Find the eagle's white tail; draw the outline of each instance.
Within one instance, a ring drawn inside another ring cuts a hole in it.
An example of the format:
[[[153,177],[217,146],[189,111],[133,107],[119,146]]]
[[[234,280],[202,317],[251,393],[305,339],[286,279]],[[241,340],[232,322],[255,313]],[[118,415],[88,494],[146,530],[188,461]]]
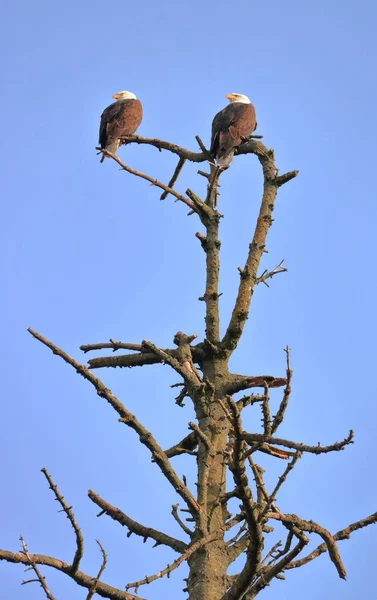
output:
[[[114,154],[115,154],[119,147],[120,147],[120,143],[119,139],[116,139],[111,141],[106,145],[105,149]],[[100,160],[101,164],[107,157],[104,154],[103,154]]]
[[[222,167],[228,167],[232,160],[234,156],[234,149],[232,148],[220,156],[217,157],[217,164]]]

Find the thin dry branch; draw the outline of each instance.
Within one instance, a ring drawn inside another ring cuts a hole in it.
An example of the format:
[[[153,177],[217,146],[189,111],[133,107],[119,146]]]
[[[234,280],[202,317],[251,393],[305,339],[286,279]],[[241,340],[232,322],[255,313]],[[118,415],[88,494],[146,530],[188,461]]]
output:
[[[78,569],[81,560],[83,556],[84,548],[84,542],[83,538],[82,533],[75,519],[75,517],[71,507],[69,507],[65,501],[63,496],[61,495],[57,486],[53,481],[46,468],[42,468],[41,471],[47,479],[50,488],[53,492],[57,501],[58,501],[70,522],[75,533],[76,537],[76,549],[74,557],[72,564],[72,570],[74,571]]]
[[[264,396],[256,394],[252,394],[243,397],[235,402],[239,410],[241,410],[246,407],[250,405],[252,406],[254,404],[263,401],[264,397]]]
[[[27,546],[22,536],[20,536],[20,540],[22,545],[22,552],[28,560],[31,568],[37,576],[37,579],[28,580],[22,581],[21,585],[23,585],[34,582],[39,582],[42,588],[43,589],[48,600],[55,600],[55,598],[49,589],[46,583],[45,577],[41,573],[36,564],[28,552]]]
[[[0,549],[0,559],[10,563],[19,564],[30,565],[30,560],[37,565],[43,565],[51,567],[67,575],[79,585],[90,590],[93,584],[93,578],[78,570],[73,573],[71,564],[65,563],[64,561],[49,556],[37,554],[31,554],[29,560],[22,552],[16,553]],[[99,596],[113,600],[144,600],[139,597],[99,581],[96,587],[96,592]]]
[[[194,532],[189,529],[186,525],[181,519],[178,513],[178,509],[179,505],[178,503],[172,505],[172,509],[171,513],[173,517],[177,522],[184,532],[191,537],[192,537]]]
[[[266,516],[269,518],[275,519],[281,521],[286,524],[290,524],[296,526],[302,531],[306,531],[310,533],[317,533],[323,539],[329,553],[330,558],[337,570],[339,577],[346,580],[346,573],[335,539],[328,530],[313,521],[307,521],[292,514],[286,514],[273,512],[269,512]]]
[[[276,275],[285,272],[289,271],[288,270],[287,268],[282,266],[284,259],[275,267],[275,268],[270,271],[267,270],[267,269],[263,272],[261,276],[257,277],[256,280],[255,284],[258,285],[262,283],[269,287],[269,285],[267,282],[268,279],[272,278]]]
[[[120,421],[124,423],[136,432],[139,436],[140,442],[150,450],[154,460],[158,465],[165,476],[179,495],[183,498],[194,514],[200,510],[199,506],[191,493],[183,483],[173,469],[166,455],[152,435],[124,406],[100,380],[94,376],[88,368],[78,362],[54,344],[30,328],[29,329],[30,334],[53,351],[53,353],[59,356],[68,364],[75,368],[76,372],[89,381],[95,388],[99,396],[105,399],[114,409],[120,417]]]
[[[262,518],[266,514],[268,510],[270,510],[272,504],[275,502],[278,492],[285,481],[290,471],[294,468],[296,464],[298,459],[302,457],[300,451],[297,451],[292,459],[288,464],[284,472],[278,479],[278,481],[274,489],[270,495],[262,514]]]
[[[277,171],[274,161],[274,155],[273,150],[269,150],[260,142],[249,141],[238,149],[237,155],[248,151],[252,144],[263,169],[264,187],[261,205],[252,241],[249,246],[249,252],[244,267],[240,271],[240,280],[237,297],[229,324],[222,342],[222,347],[230,355],[238,345],[244,326],[248,317],[251,300],[257,280],[257,273],[262,256],[265,249],[268,231],[273,221],[272,214],[277,193],[279,186],[296,176],[299,172],[295,171],[288,176],[286,175],[277,181]]]
[[[269,383],[265,382],[264,387],[264,394],[262,403],[261,403],[263,419],[263,423],[264,435],[270,436],[272,432],[271,427],[271,417],[269,405],[269,391],[268,384]]]
[[[285,412],[287,408],[290,396],[291,390],[291,384],[292,376],[293,372],[290,365],[290,350],[288,346],[284,349],[286,356],[287,365],[286,370],[286,383],[283,398],[276,414],[273,419],[271,434],[275,433],[278,428],[282,422],[284,418]]]
[[[134,135],[129,135],[122,138],[123,143],[127,143],[128,144],[133,143],[150,145],[155,147],[161,150],[166,150],[192,162],[203,162],[209,159],[207,157],[203,152],[193,152],[177,145],[172,143],[154,138],[145,138],[140,136]]]
[[[88,490],[88,496],[97,506],[101,508],[102,514],[105,513],[123,526],[127,527],[130,532],[142,537],[145,541],[149,538],[153,539],[158,545],[164,545],[168,546],[179,553],[185,552],[187,548],[187,544],[182,541],[172,537],[164,533],[149,527],[144,526],[129,517],[122,511],[103,499],[92,490]]]
[[[347,527],[339,531],[331,537],[336,541],[339,541],[349,539],[352,532],[359,530],[372,524],[377,524],[377,512],[376,512],[365,518],[351,524]],[[303,558],[293,562],[291,562],[286,566],[286,570],[300,567],[310,562],[328,550],[328,547],[326,543],[322,543],[314,550],[308,555]]]
[[[120,165],[122,170],[148,181],[153,185],[157,187],[174,196],[178,200],[186,205],[195,212],[197,212],[197,209],[194,203],[190,200],[177,192],[172,188],[166,185],[154,178],[146,174],[131,168],[126,165],[114,154],[105,149],[97,148],[99,150],[106,156],[112,159]]]
[[[168,187],[173,188],[173,186],[176,182],[179,176],[180,172],[181,172],[186,161],[186,159],[182,157],[180,157],[176,167],[170,180],[169,179]],[[160,197],[160,200],[165,200],[169,193],[170,192],[164,191]]]
[[[100,549],[102,556],[102,563],[97,575],[97,576],[93,582],[92,586],[89,590],[87,595],[86,600],[91,600],[94,595],[96,592],[97,587],[98,583],[99,582],[103,572],[105,570],[107,563],[107,556],[105,551],[103,547],[100,542],[97,539],[96,541]]]
[[[345,446],[353,443],[354,431],[350,430],[349,434],[343,441],[334,443],[334,444],[327,446],[319,446],[321,445],[313,446],[307,445],[271,436],[267,436],[263,434],[253,434],[242,431],[241,438],[251,445],[256,442],[268,443],[300,451],[301,453],[306,452],[316,454],[321,454],[343,450]],[[249,450],[246,454],[248,454]]]

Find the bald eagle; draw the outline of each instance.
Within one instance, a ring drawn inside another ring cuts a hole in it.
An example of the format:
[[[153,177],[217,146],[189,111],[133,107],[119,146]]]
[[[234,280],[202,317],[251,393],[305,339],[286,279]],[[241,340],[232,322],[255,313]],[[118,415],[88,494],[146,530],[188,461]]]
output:
[[[248,97],[242,94],[232,93],[225,96],[231,103],[214,116],[212,124],[211,153],[212,157],[216,160],[219,166],[228,167],[233,158],[235,148],[242,144],[244,138],[250,136],[257,126],[255,110]]]
[[[120,138],[124,136],[133,134],[139,126],[142,120],[142,106],[140,102],[133,93],[126,91],[122,91],[112,95],[116,101],[108,106],[103,112],[101,116],[99,134],[99,146],[109,151],[115,153],[121,144]],[[106,155],[102,155],[100,162],[104,161]]]

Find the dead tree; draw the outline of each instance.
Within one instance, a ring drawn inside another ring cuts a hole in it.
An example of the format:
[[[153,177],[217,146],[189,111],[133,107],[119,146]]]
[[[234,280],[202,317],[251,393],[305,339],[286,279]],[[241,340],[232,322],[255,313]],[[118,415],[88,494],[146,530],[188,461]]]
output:
[[[259,214],[244,266],[239,268],[240,280],[232,314],[224,336],[220,337],[219,314],[219,227],[222,215],[216,209],[220,169],[212,164],[208,151],[197,137],[201,152],[192,152],[169,142],[129,135],[124,143],[146,144],[176,154],[180,159],[168,185],[125,165],[117,156],[105,151],[124,170],[151,183],[162,190],[162,198],[169,196],[185,205],[205,229],[205,233],[196,233],[206,259],[205,293],[201,298],[205,307],[206,338],[195,344],[196,335],[179,331],[173,336],[174,347],[164,349],[147,340],[137,343],[114,341],[81,346],[83,352],[108,349],[129,352],[92,359],[84,366],[34,330],[29,329],[30,334],[60,357],[93,386],[100,397],[107,401],[118,415],[120,423],[134,430],[150,452],[153,461],[174,489],[184,506],[179,513],[177,503],[172,508],[172,515],[182,529],[182,539],[177,539],[164,532],[140,524],[92,490],[88,492],[89,499],[98,506],[100,513],[107,515],[136,535],[172,549],[178,556],[165,568],[138,581],[125,583],[125,589],[118,589],[102,582],[101,577],[106,564],[106,553],[100,544],[102,564],[97,575],[87,575],[79,569],[83,553],[83,536],[72,511],[47,471],[42,470],[54,495],[70,522],[76,536],[76,549],[71,563],[40,554],[30,554],[22,537],[20,552],[0,551],[0,560],[22,564],[35,572],[31,581],[39,582],[46,597],[54,599],[39,568],[49,566],[62,572],[87,590],[87,600],[96,595],[114,600],[129,600],[137,598],[144,585],[166,576],[186,561],[190,570],[186,590],[189,600],[252,600],[274,579],[284,579],[291,570],[305,565],[326,551],[339,576],[344,579],[347,575],[336,542],[349,538],[351,533],[377,521],[377,512],[333,534],[316,522],[282,512],[277,505],[278,492],[297,462],[307,453],[319,454],[343,450],[354,438],[351,430],[343,441],[326,446],[310,445],[277,437],[277,431],[285,417],[291,390],[292,374],[289,349],[285,348],[286,370],[284,376],[239,374],[229,372],[228,363],[241,338],[249,313],[251,300],[257,286],[286,270],[281,263],[269,271],[258,272],[272,218],[275,201],[279,188],[297,176],[297,170],[279,176],[274,160],[274,153],[256,139],[247,139],[235,154],[254,154],[262,166],[264,185]],[[193,403],[197,421],[188,423],[189,435],[164,451],[154,437],[95,374],[99,368],[146,366],[157,363],[168,365],[179,376],[177,405],[187,398]],[[209,161],[210,173],[198,171],[208,181],[206,197],[202,199],[190,189],[181,194],[173,187],[186,161],[201,163]],[[195,492],[174,470],[170,458],[184,454],[190,455],[197,466],[197,479]],[[258,459],[259,453],[267,453],[282,464],[282,473],[273,489],[267,489]],[[242,422],[243,411],[249,411],[254,404],[261,411],[262,429],[258,432],[245,432]],[[282,388],[282,398],[276,414],[271,414],[269,395],[272,388]],[[269,541],[269,534],[276,525],[281,527],[283,540],[273,545]],[[242,560],[240,573],[228,575],[229,566],[237,560]],[[306,550],[311,537],[321,542],[313,550]],[[228,509],[230,501],[238,503],[238,511],[233,516]],[[245,390],[247,395],[235,397]]]

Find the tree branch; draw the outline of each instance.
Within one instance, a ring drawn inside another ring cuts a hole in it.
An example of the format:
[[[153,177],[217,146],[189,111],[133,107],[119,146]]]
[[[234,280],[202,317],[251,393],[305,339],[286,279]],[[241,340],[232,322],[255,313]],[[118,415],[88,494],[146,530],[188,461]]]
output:
[[[131,168],[126,165],[114,154],[107,150],[103,148],[96,148],[99,150],[107,157],[111,158],[121,166],[121,169],[126,171],[129,173],[148,181],[153,185],[157,187],[174,196],[175,198],[183,203],[196,213],[197,209],[195,205],[192,201],[178,193],[172,188],[166,185],[154,178],[146,174]]]
[[[286,378],[276,378],[270,375],[254,376],[232,375],[231,380],[227,388],[227,394],[232,395],[243,390],[258,387],[264,387],[267,382],[269,388],[274,388],[281,387],[286,385]]]
[[[300,518],[295,515],[272,512],[266,514],[266,517],[279,520],[286,524],[291,524],[297,527],[302,531],[317,533],[319,535],[324,539],[331,560],[334,564],[337,570],[339,577],[346,580],[346,572],[334,538],[329,531],[313,521],[307,521]]]
[[[237,155],[246,152],[252,147],[262,165],[264,180],[264,188],[260,210],[252,242],[249,247],[249,251],[244,268],[240,270],[240,282],[237,297],[229,324],[222,342],[222,347],[230,355],[237,346],[249,313],[250,304],[257,278],[257,273],[262,255],[265,249],[268,231],[273,221],[272,214],[277,193],[278,187],[283,184],[283,179],[277,180],[277,170],[274,163],[274,154],[272,150],[268,150],[259,142],[249,141],[238,149]],[[296,176],[298,172],[294,170],[288,180]]]
[[[46,583],[45,579],[42,575],[40,571],[28,552],[26,544],[22,536],[20,536],[20,540],[22,545],[22,552],[28,560],[31,568],[35,573],[37,577],[37,579],[22,581],[21,586],[33,582],[39,582],[44,591],[46,596],[48,600],[55,600],[55,598],[49,589]]]
[[[188,434],[185,438],[170,448],[165,451],[166,456],[169,458],[185,453],[192,453],[198,445],[197,438],[195,432],[191,432],[193,433]]]
[[[262,514],[262,518],[266,514],[268,510],[270,510],[272,504],[275,502],[278,492],[285,481],[289,473],[294,467],[298,459],[302,457],[300,451],[297,451],[292,459],[288,464],[283,474],[279,478],[277,483],[273,491],[270,495],[267,502]]]
[[[88,368],[78,362],[51,342],[36,332],[29,328],[31,335],[51,349],[53,353],[61,357],[67,363],[74,367],[76,371],[91,383],[95,388],[99,396],[106,399],[118,414],[121,418],[119,420],[138,433],[140,442],[149,449],[154,459],[167,479],[171,484],[179,495],[183,498],[194,514],[199,510],[199,506],[189,490],[182,482],[172,467],[166,455],[152,435],[124,406],[101,381],[92,374]]]
[[[273,420],[271,434],[275,433],[278,428],[283,420],[288,403],[290,397],[291,389],[291,381],[293,373],[290,364],[290,350],[287,346],[284,350],[286,354],[287,367],[286,368],[286,383],[283,398],[278,410]]]
[[[322,454],[330,452],[343,450],[346,445],[352,444],[354,435],[353,430],[350,430],[349,435],[343,441],[334,443],[334,444],[327,446],[310,446],[302,443],[298,443],[283,439],[271,436],[267,436],[263,434],[253,434],[242,431],[241,438],[249,444],[255,442],[265,442],[285,447],[303,452],[318,454]]]
[[[181,519],[178,513],[178,509],[179,505],[178,503],[172,505],[172,509],[171,513],[173,517],[185,533],[190,536],[190,539],[193,535],[193,531],[191,531]]]
[[[179,160],[177,165],[170,180],[169,179],[168,187],[173,188],[173,186],[176,182],[181,171],[186,161],[186,159],[182,157]],[[164,191],[160,197],[160,200],[165,200],[169,193],[170,192]]]
[[[128,367],[143,366],[149,364],[157,364],[163,362],[155,353],[143,351],[142,345],[140,344],[141,351],[140,354],[130,354],[105,357],[99,357],[88,360],[89,367],[92,369],[106,367]],[[197,363],[202,361],[204,357],[204,353],[202,348],[203,344],[201,343],[191,347],[191,351],[194,363]],[[178,357],[178,349],[163,349],[164,352],[176,358]],[[100,349],[101,344],[93,344],[95,345],[81,346],[81,349],[87,348],[86,352],[92,349]],[[114,345],[102,344],[103,348],[110,347],[114,349]],[[131,344],[123,344],[126,346],[131,346]]]
[[[92,490],[88,490],[88,496],[96,505],[100,507],[103,512],[122,525],[128,528],[130,532],[142,537],[145,542],[148,538],[152,538],[159,545],[164,545],[168,546],[178,553],[186,552],[187,544],[153,528],[147,527],[130,518],[122,511],[103,499]]]
[[[339,531],[332,536],[335,541],[339,541],[349,539],[352,532],[356,531],[360,529],[368,526],[377,523],[377,512],[365,518],[351,524],[347,527]],[[322,554],[328,550],[328,547],[326,543],[321,543],[315,550],[305,557],[299,560],[290,563],[286,566],[286,570],[300,567],[308,563]]]
[[[96,540],[97,543],[100,548],[102,556],[102,563],[97,575],[97,576],[93,582],[92,586],[89,590],[86,600],[91,600],[94,595],[96,592],[97,587],[98,583],[99,582],[103,572],[105,570],[107,563],[107,556],[105,551],[103,547],[100,542]]]
[[[92,588],[93,582],[93,578],[78,570],[73,573],[71,565],[53,557],[37,554],[31,554],[29,560],[23,553],[15,553],[0,549],[0,561],[5,560],[6,562],[30,565],[30,560],[35,564],[48,566],[66,574],[79,585],[88,589]],[[142,600],[139,596],[135,596],[106,584],[98,582],[96,588],[96,594],[103,597],[112,600]]]
[[[84,548],[84,542],[83,538],[82,533],[75,519],[72,509],[66,503],[63,496],[60,493],[57,486],[53,481],[46,468],[42,468],[41,471],[47,479],[50,488],[53,492],[56,499],[62,507],[62,511],[65,512],[74,530],[76,537],[76,550],[72,564],[72,570],[74,571],[78,569],[81,560],[83,556]]]
[[[203,162],[208,160],[206,155],[202,152],[193,152],[177,145],[172,143],[154,138],[145,138],[140,136],[134,135],[129,135],[122,138],[123,142],[127,144],[133,143],[150,145],[155,147],[161,150],[166,150],[192,162]]]
[[[111,349],[115,352],[120,349],[125,349],[140,352],[142,351],[142,344],[127,343],[123,342],[118,342],[110,338],[109,342],[103,343],[85,344],[80,346],[80,350],[81,350],[85,353],[92,351],[104,349]]]

